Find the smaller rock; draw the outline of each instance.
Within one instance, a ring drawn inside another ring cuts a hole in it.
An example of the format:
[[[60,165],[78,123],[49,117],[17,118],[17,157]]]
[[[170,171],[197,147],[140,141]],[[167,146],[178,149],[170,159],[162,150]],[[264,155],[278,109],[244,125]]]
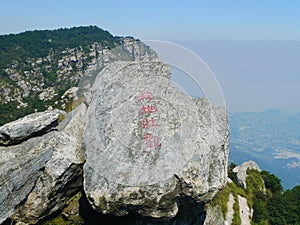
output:
[[[14,225],[27,225],[27,224],[22,222],[18,222]]]
[[[44,112],[34,113],[24,117],[12,122],[6,124],[0,127],[0,145],[5,146],[13,145],[18,144],[32,137],[40,136],[48,132],[52,128],[58,124],[58,120],[61,115],[65,114],[65,112],[60,110],[54,109],[56,110],[48,110]]]
[[[206,206],[206,215],[205,220],[203,224],[204,225],[224,225],[225,223],[221,209],[221,207],[219,205],[213,206],[212,205],[208,203]]]
[[[72,87],[66,91],[61,97],[61,99],[68,97],[69,98],[73,98],[77,95],[78,89],[78,87]]]
[[[241,225],[251,225],[251,219],[253,215],[253,210],[249,208],[247,201],[247,199],[239,195],[238,196],[239,210],[241,221]]]
[[[38,97],[39,97],[40,100],[49,100],[53,98],[55,94],[55,91],[53,87],[50,87],[46,89],[41,92]]]
[[[15,221],[19,221],[31,224],[35,224],[40,220],[62,209],[73,195],[79,192],[82,184],[82,166],[84,162],[84,156],[81,150],[81,138],[86,121],[86,117],[85,116],[87,108],[84,103],[82,103],[65,117],[68,123],[64,125],[62,130],[50,132],[42,137],[46,147],[42,148],[52,150],[51,158],[46,163],[43,172],[35,182],[34,186],[31,190],[26,199],[15,209],[14,214],[10,217]]]
[[[233,217],[234,215],[234,211],[233,206],[235,202],[235,201],[234,197],[232,193],[231,194],[230,192],[229,197],[227,204],[227,209],[228,209],[226,214],[226,218],[225,225],[229,225],[232,224]]]
[[[239,166],[235,167],[233,170],[234,173],[238,173],[237,174],[238,183],[244,187],[246,190],[246,184],[247,172],[248,168],[250,170],[256,170],[260,172],[261,171],[259,167],[256,163],[257,162],[252,161],[249,161],[245,162]]]
[[[227,179],[227,183],[233,183],[233,182],[228,176]]]

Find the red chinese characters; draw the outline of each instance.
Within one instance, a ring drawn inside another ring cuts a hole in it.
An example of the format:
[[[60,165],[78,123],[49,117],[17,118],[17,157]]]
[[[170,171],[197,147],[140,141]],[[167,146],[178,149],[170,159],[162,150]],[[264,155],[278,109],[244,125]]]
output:
[[[147,119],[143,119],[142,123],[142,127],[144,128],[148,128],[158,126],[160,125],[156,124],[154,119],[153,118],[149,119],[145,118]]]
[[[154,107],[156,106],[152,106],[148,105],[147,107],[143,106],[142,105],[141,112],[142,114],[146,113],[150,114],[159,111]]]
[[[139,97],[139,99],[140,101],[145,99],[145,98],[149,100],[153,100],[154,99],[152,93],[150,92],[142,92]]]
[[[154,106],[149,104],[150,103],[154,100],[154,98],[151,92],[141,92],[139,96],[139,100],[145,102],[143,103],[147,103],[147,106],[143,105],[141,108],[141,114],[145,116],[154,113],[155,113],[159,110]],[[149,132],[147,132],[144,136],[144,140],[146,144],[147,148],[149,148],[160,147],[161,145],[159,136],[154,135]],[[159,126],[153,117],[149,118],[143,118],[141,122],[143,130],[147,128],[150,132],[149,128],[151,128]]]
[[[160,139],[158,136],[154,136],[151,134],[146,134],[144,135],[144,139],[146,142],[147,148],[152,148],[156,147],[161,146]]]

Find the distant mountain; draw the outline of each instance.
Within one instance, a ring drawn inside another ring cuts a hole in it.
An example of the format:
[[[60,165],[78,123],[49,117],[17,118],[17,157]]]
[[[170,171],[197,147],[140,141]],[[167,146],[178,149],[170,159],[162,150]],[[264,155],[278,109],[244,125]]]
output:
[[[268,170],[277,175],[282,181],[284,188],[291,188],[297,184],[300,184],[300,113],[289,113],[273,109],[262,112],[252,113],[229,113],[229,121],[231,133],[230,159],[234,162],[239,164],[247,160],[253,160],[257,162],[262,169]]]

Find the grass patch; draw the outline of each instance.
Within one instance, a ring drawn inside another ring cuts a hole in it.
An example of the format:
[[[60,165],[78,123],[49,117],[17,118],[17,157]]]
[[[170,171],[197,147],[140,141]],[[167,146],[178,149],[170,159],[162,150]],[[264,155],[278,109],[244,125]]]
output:
[[[66,112],[70,112],[78,106],[83,102],[84,102],[84,99],[82,98],[80,98],[76,100],[71,100],[71,101],[67,103],[66,108]]]
[[[239,209],[238,197],[239,196],[235,195],[234,196],[235,201],[233,207],[234,213],[232,223],[232,225],[240,225],[241,223],[241,221]]]
[[[264,181],[260,174],[260,172],[256,170],[247,170],[247,176],[248,174],[246,181],[247,188],[246,189],[248,204],[249,208],[253,208],[254,201],[255,197],[256,196],[264,191]]]
[[[65,116],[64,114],[60,114],[58,118],[58,122],[60,122],[64,120]]]
[[[214,207],[218,205],[220,206],[224,219],[225,221],[227,211],[228,211],[227,203],[229,199],[229,195],[231,191],[228,185],[226,185],[222,190],[217,193],[211,202],[212,207]]]
[[[238,221],[240,221],[238,201],[238,197],[237,196],[239,195],[243,197],[247,198],[247,195],[244,189],[234,183],[227,183],[227,184],[222,190],[217,193],[211,202],[211,206],[214,207],[218,205],[219,206],[220,206],[223,216],[224,220],[226,219],[226,215],[228,210],[228,206],[227,206],[229,199],[229,195],[231,192],[234,197],[235,201],[233,208],[234,208],[234,214],[236,218],[235,220]]]
[[[83,225],[84,223],[83,219],[82,218],[79,214],[79,201],[81,197],[81,193],[77,193],[74,197],[70,199],[66,206],[62,211],[60,214],[50,217],[50,218],[43,222],[37,224],[46,225]],[[64,216],[67,215],[69,216]]]

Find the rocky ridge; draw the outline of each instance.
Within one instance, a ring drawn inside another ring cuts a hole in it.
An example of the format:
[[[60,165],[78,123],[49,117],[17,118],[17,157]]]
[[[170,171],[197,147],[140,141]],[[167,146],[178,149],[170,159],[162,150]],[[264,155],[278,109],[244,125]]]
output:
[[[253,222],[254,212],[253,208],[256,200],[256,195],[266,195],[266,188],[262,177],[260,174],[261,170],[255,162],[251,161],[246,161],[242,165],[229,168],[230,172],[231,170],[230,176],[234,178],[234,183],[229,177],[226,185],[207,206],[210,213],[208,220],[212,223],[208,223],[206,224],[227,225],[236,224],[247,225],[251,225]],[[210,215],[214,215],[213,217]]]
[[[10,64],[5,64],[5,60],[0,60],[0,125],[11,121],[36,111],[43,111],[47,109],[56,108],[69,111],[71,102],[75,100],[74,95],[70,94],[79,85],[79,81],[86,77],[96,76],[102,68],[109,63],[117,60],[130,61],[148,60],[157,58],[156,53],[140,41],[131,37],[114,37],[107,32],[108,40],[96,37],[97,32],[103,32],[100,28],[82,27],[70,29],[62,32],[67,35],[62,43],[52,45],[56,47],[50,47],[55,40],[49,40],[40,47],[48,53],[40,57],[18,58],[12,61],[15,52],[5,52],[12,58]],[[72,32],[77,32],[82,32],[77,39],[85,44],[73,44],[74,40]],[[20,43],[15,48],[21,50],[28,47],[24,44]],[[37,38],[37,42],[40,42],[45,34],[41,33]],[[59,32],[59,30],[54,31],[48,31],[49,35],[53,32]],[[32,52],[32,56],[38,55],[38,53]],[[24,57],[30,53],[24,52]],[[36,32],[26,32],[29,34],[33,34]],[[20,38],[24,34],[19,34]],[[36,31],[39,32],[47,32],[45,31]],[[84,37],[89,40],[85,41]],[[0,42],[2,37],[0,35]]]
[[[215,194],[227,184],[228,136],[227,114],[225,109],[213,107],[207,99],[194,99],[179,92],[170,84],[170,67],[159,61],[139,60],[147,57],[134,53],[135,62],[116,62],[108,64],[96,78],[92,89],[85,90],[83,96],[89,96],[85,101],[72,111],[58,124],[48,119],[47,113],[29,115],[28,119],[37,117],[46,122],[41,126],[36,126],[37,120],[33,120],[23,134],[15,137],[22,143],[11,141],[0,147],[0,168],[2,172],[0,182],[1,189],[0,202],[0,223],[10,220],[19,223],[34,224],[64,209],[74,197],[81,193],[92,213],[97,218],[104,215],[123,216],[135,213],[143,217],[137,216],[131,224],[203,224],[211,218],[209,207],[205,208],[206,203],[211,201]],[[141,122],[148,120],[148,125],[155,125],[149,114],[153,107],[148,108],[144,115],[139,113],[143,104],[153,97],[155,106],[158,110],[153,116],[161,125],[147,130]],[[162,139],[151,143],[145,142],[145,135],[156,134]],[[43,128],[50,125],[52,129],[39,133]],[[75,88],[69,93],[77,95]],[[148,94],[141,99],[140,93]],[[59,112],[51,109],[48,113]],[[30,135],[37,132],[39,135]]]
[[[253,161],[247,161],[249,162],[245,162],[239,166],[238,166],[233,169],[233,172],[237,173],[237,177],[239,184],[243,186],[246,190],[247,185],[246,187],[247,170],[254,170],[261,171],[258,165]]]
[[[44,58],[31,58],[26,60],[26,65],[31,70],[20,71],[19,67],[25,66],[25,64],[20,65],[20,62],[16,62],[9,67],[5,69],[5,71],[9,77],[9,79],[15,82],[16,86],[7,82],[1,81],[1,86],[0,93],[1,99],[0,104],[6,104],[13,101],[19,102],[19,108],[23,107],[27,107],[27,103],[22,99],[34,93],[37,93],[40,100],[44,101],[53,99],[58,94],[55,86],[46,87],[47,85],[43,74],[52,72],[56,83],[63,83],[66,81],[73,83],[74,85],[85,75],[98,68],[106,65],[111,62],[118,60],[139,60],[156,58],[155,53],[149,50],[139,41],[133,38],[127,37],[129,38],[122,38],[120,45],[114,49],[110,49],[97,42],[92,43],[88,51],[84,51],[83,47],[79,46],[75,48],[66,49],[59,53],[51,52]]]

